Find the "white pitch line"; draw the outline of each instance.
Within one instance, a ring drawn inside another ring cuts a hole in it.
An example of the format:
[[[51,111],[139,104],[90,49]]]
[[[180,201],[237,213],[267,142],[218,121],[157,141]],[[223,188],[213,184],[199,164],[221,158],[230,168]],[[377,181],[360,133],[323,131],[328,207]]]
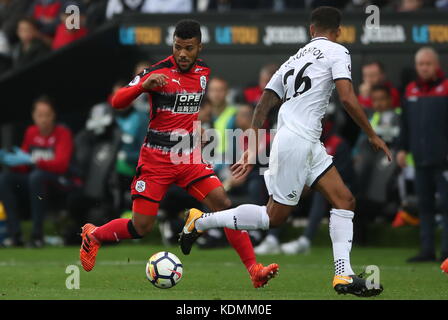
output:
[[[44,267],[47,266],[52,266],[59,265],[62,267],[66,266],[63,262],[51,261],[36,261],[30,262],[14,261],[0,261],[0,267],[11,267],[28,266],[32,263],[33,266],[40,265]],[[141,265],[145,265],[148,260],[133,260],[129,261],[117,260],[106,260],[102,261],[97,261],[96,265],[107,266]],[[332,263],[324,264],[308,264],[302,265],[298,263],[293,264],[289,263],[287,264],[280,264],[280,268],[284,267],[289,268],[304,268],[309,269],[320,268],[328,266],[328,269],[332,269]],[[421,266],[408,266],[386,265],[382,266],[378,264],[379,270],[402,270],[413,271],[419,269]],[[241,262],[207,262],[207,264],[232,267],[241,265]],[[193,266],[203,266],[205,262],[190,262],[184,267]],[[359,270],[363,270],[368,265],[352,265],[352,267]],[[430,268],[430,270],[439,270],[439,265],[435,265]],[[79,261],[67,263],[68,264],[73,264],[80,265]]]

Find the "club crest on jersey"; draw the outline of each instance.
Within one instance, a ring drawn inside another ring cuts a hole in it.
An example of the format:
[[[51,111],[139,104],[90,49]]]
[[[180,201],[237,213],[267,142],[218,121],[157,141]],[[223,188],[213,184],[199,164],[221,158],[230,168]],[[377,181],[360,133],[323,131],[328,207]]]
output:
[[[129,84],[129,86],[133,86],[138,84],[140,80],[140,76],[138,74]]]
[[[201,103],[203,95],[202,93],[177,93],[173,111],[175,113],[197,113],[199,110]]]
[[[137,180],[135,187],[136,191],[141,192],[143,192],[145,190],[146,186],[145,182],[141,180],[139,180],[138,182]]]
[[[201,76],[200,79],[200,84],[202,89],[205,89],[206,87],[207,82],[206,77],[207,76]]]

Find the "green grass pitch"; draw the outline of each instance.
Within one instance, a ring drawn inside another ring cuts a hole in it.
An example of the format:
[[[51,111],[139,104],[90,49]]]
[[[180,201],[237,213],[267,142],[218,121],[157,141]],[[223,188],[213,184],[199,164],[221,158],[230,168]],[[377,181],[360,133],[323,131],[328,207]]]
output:
[[[189,256],[183,256],[177,247],[168,248],[138,243],[127,242],[117,245],[104,247],[100,249],[95,269],[89,273],[84,272],[78,261],[78,247],[32,249],[0,249],[0,299],[146,299],[150,300],[163,299],[229,299],[233,300],[246,299],[362,299],[357,297],[337,295],[332,288],[332,250],[327,247],[314,247],[309,255],[286,256],[280,255],[259,257],[259,261],[265,263],[277,262],[280,266],[279,277],[271,281],[268,287],[257,290],[253,288],[245,269],[232,249],[199,250],[195,248]],[[412,249],[402,248],[367,248],[355,247],[352,251],[352,264],[356,272],[361,272],[365,266],[373,264],[380,268],[381,281],[384,286],[384,292],[378,297],[369,299],[446,299],[448,295],[448,275],[442,273],[437,262],[412,265],[404,262],[407,257],[416,252]],[[155,288],[146,280],[145,273],[146,259],[154,253],[163,250],[171,251],[180,258],[184,266],[184,277],[175,288],[164,290]],[[70,290],[66,289],[66,267],[73,264],[80,266],[80,289]]]

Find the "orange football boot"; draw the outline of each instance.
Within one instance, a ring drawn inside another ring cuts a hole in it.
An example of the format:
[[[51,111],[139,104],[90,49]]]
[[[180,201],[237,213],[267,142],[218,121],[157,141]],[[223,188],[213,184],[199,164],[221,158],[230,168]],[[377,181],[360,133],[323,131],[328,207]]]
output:
[[[265,267],[261,263],[257,263],[257,264],[252,265],[249,270],[250,276],[252,281],[255,288],[258,288],[266,286],[269,280],[273,278],[278,275],[279,268],[278,264],[271,264]]]
[[[82,242],[80,250],[80,260],[83,267],[86,272],[90,271],[94,268],[96,259],[97,252],[101,245],[101,243],[91,234],[97,227],[92,224],[88,223],[82,227],[82,232],[81,236],[82,238]]]
[[[446,273],[448,273],[448,257],[441,265],[441,269]]]

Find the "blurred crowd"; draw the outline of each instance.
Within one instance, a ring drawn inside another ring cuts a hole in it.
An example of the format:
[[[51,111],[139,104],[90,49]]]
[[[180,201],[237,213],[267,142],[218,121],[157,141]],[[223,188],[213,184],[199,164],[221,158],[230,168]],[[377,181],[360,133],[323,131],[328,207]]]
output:
[[[87,35],[89,30],[102,23],[101,16],[101,10],[96,1],[39,0],[1,0],[0,5],[0,73],[13,68],[23,67],[41,57],[46,56],[50,52],[61,48]],[[89,16],[88,23],[85,17]]]
[[[368,243],[374,235],[367,231],[371,222],[384,222],[396,227],[411,225],[421,225],[421,251],[412,261],[435,260],[435,233],[438,226],[443,227],[441,257],[448,257],[448,168],[446,163],[448,151],[448,83],[441,69],[437,52],[430,48],[422,48],[415,56],[415,68],[403,71],[402,83],[393,85],[388,79],[386,70],[380,61],[369,61],[362,66],[362,81],[357,88],[358,98],[376,132],[389,146],[396,158],[389,164],[384,156],[371,150],[367,137],[360,132],[340,106],[337,97],[332,97],[323,124],[322,141],[340,173],[357,198],[357,211],[362,213],[355,216],[355,243]],[[4,246],[25,246],[21,223],[22,218],[31,218],[32,230],[26,241],[30,247],[41,247],[50,241],[44,230],[45,217],[52,216],[60,243],[77,245],[79,228],[86,220],[100,225],[114,218],[130,216],[131,200],[128,188],[133,178],[141,145],[146,135],[149,104],[144,94],[126,111],[112,110],[110,98],[116,90],[128,83],[128,79],[118,79],[103,102],[92,107],[83,131],[74,132],[57,120],[58,108],[49,96],[39,97],[30,107],[33,124],[26,130],[21,146],[0,150],[0,162],[4,165],[0,175],[0,240]],[[0,70],[21,67],[84,36],[117,14],[130,11],[174,13],[250,9],[283,10],[312,8],[322,5],[335,5],[347,11],[373,4],[389,10],[411,11],[426,7],[448,9],[448,1],[403,0],[399,1],[323,1],[256,0],[244,1],[220,0],[103,0],[66,1],[62,0],[0,0]],[[215,153],[232,156],[229,162],[236,162],[247,144],[228,140],[225,130],[248,129],[256,106],[267,83],[279,66],[275,64],[260,65],[259,78],[245,88],[236,88],[223,77],[214,77],[208,82],[207,95],[198,115],[204,129],[213,128],[219,137]],[[289,243],[280,244],[283,229],[272,230],[267,233],[250,232],[258,254],[277,253],[295,254],[309,251],[320,224],[325,219],[329,206],[321,194],[306,189],[300,203],[290,221],[295,224],[307,218],[305,232]],[[245,179],[234,179],[227,164],[218,163],[213,166],[235,206],[243,203],[266,204],[268,196],[261,173],[267,165],[260,162]],[[172,187],[160,204],[159,225],[164,244],[175,244],[183,221],[181,215],[186,208],[202,206],[181,188]],[[199,247],[210,248],[227,245],[222,230],[212,230],[198,240]],[[277,110],[273,110],[265,124],[267,153],[275,131]],[[80,10],[80,28],[67,29],[67,19],[75,4]],[[150,65],[150,61],[141,61],[129,74],[129,80]]]
[[[359,102],[366,112],[375,131],[388,144],[394,155],[394,161],[388,162],[384,154],[373,151],[366,136],[356,128],[338,103],[337,97],[332,97],[323,124],[322,141],[344,180],[351,188],[357,199],[357,214],[355,220],[355,242],[359,244],[368,243],[374,235],[368,232],[368,227],[374,222],[386,223],[395,227],[406,225],[421,225],[421,252],[410,261],[426,261],[435,259],[435,234],[438,226],[443,227],[441,256],[448,256],[448,165],[448,83],[441,69],[437,52],[429,47],[423,47],[415,54],[415,71],[397,87],[388,80],[387,73],[380,61],[369,61],[362,66],[362,80],[357,89]],[[86,221],[102,224],[114,218],[130,216],[131,203],[129,187],[134,175],[141,145],[146,135],[149,106],[146,95],[141,95],[127,110],[119,111],[111,108],[110,99],[115,91],[126,84],[128,80],[118,80],[103,103],[93,106],[83,129],[75,134],[66,126],[57,122],[57,107],[48,96],[39,97],[31,107],[32,125],[27,128],[21,146],[0,150],[0,162],[4,165],[0,177],[0,228],[2,219],[7,227],[2,238],[4,246],[21,246],[25,244],[20,222],[24,218],[32,218],[32,229],[28,244],[32,247],[42,247],[45,243],[44,222],[45,216],[52,216],[62,243],[77,244],[79,227]],[[275,63],[261,66],[257,80],[243,88],[235,88],[223,77],[212,77],[208,84],[206,97],[199,113],[199,119],[204,129],[214,129],[218,138],[214,152],[231,157],[228,161],[234,163],[247,147],[247,142],[235,143],[225,130],[250,129],[254,110],[268,81],[279,66]],[[312,190],[306,190],[289,222],[307,221],[304,234],[285,244],[280,243],[282,229],[272,229],[268,233],[250,232],[258,254],[286,253],[293,254],[308,252],[322,220],[326,219],[330,207],[323,196]],[[214,167],[235,206],[243,203],[266,204],[268,195],[261,173],[267,164],[259,163],[245,179],[236,179],[230,174],[229,164],[214,163]],[[159,225],[163,240],[166,245],[177,243],[177,235],[183,224],[182,212],[187,208],[202,206],[181,188],[173,186],[160,204]],[[227,242],[221,230],[212,230],[198,240],[199,247],[208,248],[224,246]],[[275,131],[278,110],[273,110],[263,126],[267,129],[265,139],[267,153]],[[151,64],[147,61],[138,62],[129,75],[130,79]],[[210,143],[204,136],[205,144]]]
[[[360,10],[371,4],[379,6],[380,10],[406,12],[429,8],[444,10],[448,9],[448,0],[306,0],[302,1],[288,0],[248,0],[242,1],[226,0],[64,0],[0,0],[0,74],[7,70],[24,66],[38,58],[46,55],[53,50],[57,50],[83,37],[118,14],[133,12],[146,13],[183,13],[206,12],[227,12],[231,10],[261,10],[277,12],[283,12],[287,10],[308,10],[324,5],[331,5],[347,11],[354,10]]]

